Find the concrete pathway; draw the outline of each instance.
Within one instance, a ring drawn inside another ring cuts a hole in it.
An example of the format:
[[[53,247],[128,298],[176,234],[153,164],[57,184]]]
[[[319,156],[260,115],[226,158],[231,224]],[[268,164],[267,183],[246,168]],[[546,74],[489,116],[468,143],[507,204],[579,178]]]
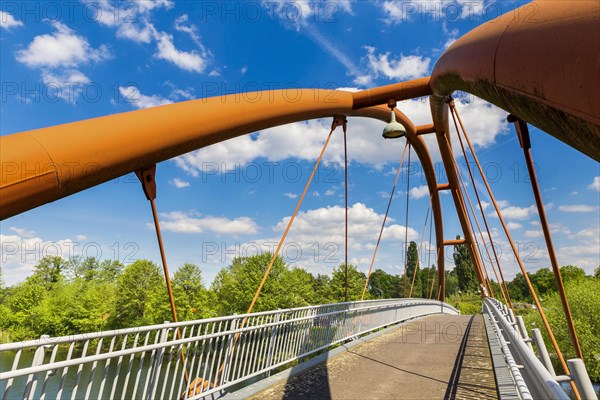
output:
[[[496,386],[482,316],[463,316],[435,315],[410,322],[391,332],[375,338],[284,382],[274,386],[257,395],[253,399],[338,399],[342,400],[361,399],[497,399]]]

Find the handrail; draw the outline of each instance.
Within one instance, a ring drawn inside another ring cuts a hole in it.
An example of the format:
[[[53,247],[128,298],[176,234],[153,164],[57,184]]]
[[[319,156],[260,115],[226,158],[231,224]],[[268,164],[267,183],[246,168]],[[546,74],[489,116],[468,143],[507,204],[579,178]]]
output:
[[[225,389],[325,349],[330,346],[394,323],[436,313],[459,314],[454,307],[436,300],[416,299],[393,299],[341,303],[204,319],[80,335],[67,336],[0,345],[0,356],[15,352],[12,370],[0,374],[0,386],[4,388],[4,399],[13,391],[23,391],[22,398],[52,397],[56,388],[62,393],[70,393],[78,397],[102,397],[104,390],[110,391],[110,398],[119,397],[119,389],[123,398],[135,397],[141,393],[143,398],[172,398],[179,396],[188,386],[183,378],[183,370],[188,371],[196,386],[183,394],[183,398],[199,398]],[[224,372],[220,378],[216,371],[221,363],[225,364]],[[34,356],[29,360],[23,355],[28,351],[35,351]],[[232,338],[237,334],[242,335],[234,347]],[[185,365],[181,366],[180,353],[185,353]],[[243,328],[239,328],[244,317],[249,321]],[[181,340],[174,334],[178,329],[181,333]],[[66,356],[59,348],[69,349]]]
[[[492,321],[499,328],[496,332],[505,352],[505,356],[507,360],[517,387],[523,398],[531,398],[531,392],[534,386],[543,398],[552,399],[569,400],[568,396],[554,378],[550,374],[542,364],[531,349],[527,346],[517,329],[515,324],[509,321],[508,316],[502,311],[502,305],[498,300],[490,298],[485,298],[484,305],[491,317]],[[533,378],[527,380],[522,377],[514,361],[515,357],[519,360],[525,370]]]

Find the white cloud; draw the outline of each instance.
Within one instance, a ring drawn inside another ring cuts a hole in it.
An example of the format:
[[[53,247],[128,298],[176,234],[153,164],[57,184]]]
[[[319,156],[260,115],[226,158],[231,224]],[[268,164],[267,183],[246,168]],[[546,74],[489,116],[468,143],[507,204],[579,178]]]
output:
[[[54,33],[36,36],[26,49],[21,50],[17,52],[16,57],[18,61],[32,68],[49,68],[64,67],[71,68],[92,62],[98,62],[109,58],[110,54],[106,46],[101,46],[96,49],[91,46],[86,38],[78,35],[71,29],[59,22],[53,22]]]
[[[416,199],[417,199],[425,197],[429,195],[429,189],[427,185],[422,185],[418,187],[414,187],[410,189],[410,197]]]
[[[515,222],[508,222],[507,225],[508,229],[513,230],[519,229],[522,228],[522,224]]]
[[[331,123],[331,119],[321,119],[293,123],[264,130],[254,135],[245,135],[212,145],[176,158],[177,165],[194,176],[200,175],[208,166],[227,166],[231,167],[237,163],[244,165],[258,158],[264,158],[270,162],[275,162],[287,159],[308,160],[315,160],[321,150]],[[391,142],[383,140],[380,134],[373,134],[383,129],[384,123],[373,119],[350,117],[348,124],[349,139],[348,144],[348,155],[349,161],[380,168],[389,163],[397,166],[402,152],[403,140]],[[489,148],[494,144],[497,136],[507,131],[505,112],[479,99],[475,98],[472,102],[464,103],[459,99],[454,100],[460,109],[464,124],[469,127],[471,139],[476,148]],[[399,109],[403,112],[417,125],[431,123],[431,114],[428,101],[410,100],[399,103]],[[342,135],[334,134],[324,157],[325,162],[343,163],[343,144]],[[425,139],[434,162],[441,159],[435,138],[428,134]],[[456,147],[455,154],[460,155],[460,150]],[[458,146],[458,140],[453,140],[453,145]]]
[[[597,207],[592,206],[588,205],[583,205],[579,204],[581,205],[563,205],[559,206],[559,210],[565,212],[573,213],[592,212],[597,210]]]
[[[532,216],[537,214],[537,209],[535,204],[527,207],[511,206],[506,200],[502,200],[497,202],[500,209],[502,216],[506,219],[526,220]],[[489,212],[488,216],[497,218],[496,210]],[[547,205],[546,207],[550,206],[551,209],[551,205]]]
[[[79,241],[83,241],[87,239],[87,237],[86,236],[82,234],[78,234],[76,237],[76,240]]]
[[[532,238],[538,238],[543,236],[543,232],[540,230],[526,230],[525,233],[525,237]]]
[[[164,32],[157,33],[157,51],[155,55],[158,59],[162,59],[170,62],[182,69],[191,72],[202,73],[207,66],[207,55],[202,52],[200,53],[194,50],[190,52],[183,51],[176,48],[173,42],[173,36]]]
[[[136,108],[141,109],[159,106],[168,104],[172,103],[172,101],[161,96],[155,95],[149,96],[141,94],[138,88],[134,86],[130,86],[126,87],[119,87],[119,91],[122,97]]]
[[[600,176],[595,176],[591,184],[587,186],[588,189],[600,192]]]
[[[231,219],[224,217],[204,216],[194,212],[173,211],[168,213],[161,214],[161,226],[163,230],[179,233],[195,233],[212,232],[217,234],[232,235],[237,235],[256,234],[258,231],[258,226],[250,217],[242,217]],[[152,223],[147,226],[153,227]]]
[[[326,190],[324,194],[326,196],[333,196],[335,193],[335,191],[330,189],[328,190]]]
[[[75,69],[67,69],[62,72],[54,73],[46,70],[42,71],[42,80],[48,89],[49,90],[55,90],[55,95],[70,104],[75,104],[77,100],[84,90],[86,85],[92,81],[87,76],[80,71]]]
[[[22,228],[12,226],[11,225],[10,230],[14,232],[21,237],[29,239],[35,237],[36,234],[35,231],[29,230]]]
[[[179,189],[181,188],[185,188],[190,186],[190,183],[186,181],[182,180],[178,178],[175,178],[171,180],[170,179],[169,183]]]
[[[298,195],[294,193],[283,193],[284,196],[290,198],[290,199],[294,199],[298,197]]]
[[[0,11],[0,28],[7,30],[10,30],[11,28],[23,26],[23,22],[15,19],[12,14],[9,13],[4,11]]]
[[[431,58],[414,55],[405,56],[401,54],[399,60],[390,59],[390,53],[381,54],[375,55],[376,48],[370,46],[366,46],[367,53],[366,58],[371,74],[376,78],[382,75],[389,79],[400,80],[412,79],[428,75]]]
[[[24,280],[29,275],[33,272],[33,268],[44,256],[59,256],[68,259],[76,255],[77,252],[81,250],[81,244],[70,239],[63,239],[56,241],[51,241],[45,240],[40,237],[33,231],[17,227],[11,227],[10,229],[17,234],[0,234],[0,244],[2,257],[1,261],[3,278],[7,285],[11,285]]]
[[[241,75],[245,75],[248,70],[248,68],[249,67],[245,66],[241,68],[240,71]]]

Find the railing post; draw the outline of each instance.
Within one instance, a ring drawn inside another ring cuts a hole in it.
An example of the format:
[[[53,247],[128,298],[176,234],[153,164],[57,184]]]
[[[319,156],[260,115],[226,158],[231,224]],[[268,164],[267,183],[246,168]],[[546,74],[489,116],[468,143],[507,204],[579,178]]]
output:
[[[531,341],[527,332],[525,324],[522,316],[518,316],[516,317],[518,326],[522,337],[529,348],[533,351],[533,347],[531,343]]]
[[[577,358],[567,360],[570,372],[570,375],[574,382],[582,398],[588,400],[598,400],[593,386],[586,369],[584,364],[582,360]]]
[[[155,394],[162,364],[162,361],[164,352],[164,348],[160,346],[157,350],[152,371],[152,375],[150,381],[148,393],[149,398],[155,398]],[[164,327],[161,331],[161,335],[159,339],[159,343],[164,343],[167,341],[169,328]],[[169,324],[171,321],[164,321],[163,324]]]
[[[553,377],[557,377],[555,371],[550,359],[544,340],[539,329],[535,328],[537,329],[532,329],[532,337],[538,349],[539,356],[542,363]]]
[[[280,315],[281,313],[279,308],[278,311],[275,315],[273,322],[275,324],[272,329],[270,334],[267,359],[266,363],[266,367],[269,368],[272,366],[272,362],[274,350],[274,342],[277,334],[278,326],[277,324],[280,320]],[[266,376],[270,376],[271,370],[269,369]]]
[[[229,381],[230,369],[233,357],[234,343],[234,338],[236,333],[237,325],[237,320],[239,319],[234,317],[231,321],[229,329],[231,333],[230,334],[228,339],[227,350],[224,358],[223,365],[223,375],[222,373],[223,379],[219,382],[215,382],[221,385]],[[238,314],[232,314],[235,316]]]
[[[35,395],[36,386],[41,373],[36,373],[34,379],[34,374],[29,375],[23,396],[24,399],[28,399]],[[32,362],[32,367],[38,366],[43,364],[46,345],[40,345],[36,350]],[[41,335],[39,340],[42,341],[47,340],[51,337],[48,335]]]

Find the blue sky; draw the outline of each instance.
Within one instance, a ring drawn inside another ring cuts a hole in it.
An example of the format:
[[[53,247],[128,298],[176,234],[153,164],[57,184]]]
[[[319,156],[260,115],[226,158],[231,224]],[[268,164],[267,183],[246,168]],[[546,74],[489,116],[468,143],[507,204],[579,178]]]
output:
[[[470,29],[518,6],[518,2],[432,1],[328,1],[318,2],[269,1],[227,2],[167,0],[116,2],[106,1],[27,2],[3,1],[0,5],[0,53],[2,92],[0,128],[1,135],[196,98],[249,91],[300,87],[361,89],[429,75],[443,49]],[[278,127],[206,148],[158,165],[158,207],[171,271],[186,261],[201,265],[207,283],[235,256],[273,249],[293,210],[328,131],[329,120],[316,120]],[[136,177],[129,175],[1,222],[3,276],[8,285],[25,279],[40,256],[54,254],[116,258],[128,264],[138,258],[160,260],[149,208]],[[575,263],[590,273],[600,264],[600,168],[598,163],[531,126],[533,152],[561,266]],[[469,95],[460,96],[456,102],[529,270],[549,265],[521,150],[503,111]],[[351,117],[348,129],[350,170],[350,258],[363,272],[368,270],[404,141],[384,142],[380,135],[383,123]],[[328,273],[343,260],[343,150],[340,131],[336,133],[284,247],[286,260],[316,273]],[[375,265],[391,273],[401,273],[407,171],[403,171]],[[414,157],[410,193],[409,240],[421,241],[428,204],[425,180]],[[496,218],[489,216],[493,238],[502,253],[502,262],[509,278],[518,271]],[[427,101],[419,99],[398,105],[417,124],[430,122]],[[462,233],[449,196],[442,196],[446,238]],[[440,162],[434,142],[427,138],[433,158]],[[423,248],[428,246],[428,225]],[[450,252],[446,262],[452,267]]]

